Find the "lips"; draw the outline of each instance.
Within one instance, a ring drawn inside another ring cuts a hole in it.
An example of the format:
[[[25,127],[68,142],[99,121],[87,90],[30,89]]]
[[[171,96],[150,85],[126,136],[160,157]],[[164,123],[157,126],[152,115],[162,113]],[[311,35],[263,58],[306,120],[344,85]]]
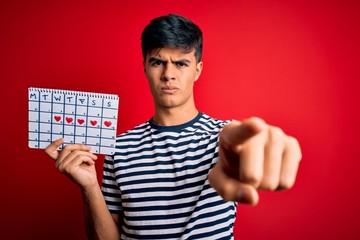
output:
[[[162,92],[166,93],[171,94],[175,93],[178,89],[178,88],[171,86],[165,86],[161,88]]]

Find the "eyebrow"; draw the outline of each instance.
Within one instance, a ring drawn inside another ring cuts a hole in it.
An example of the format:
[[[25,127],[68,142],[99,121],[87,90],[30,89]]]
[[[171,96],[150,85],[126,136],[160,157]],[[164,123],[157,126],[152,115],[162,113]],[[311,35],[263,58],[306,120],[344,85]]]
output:
[[[164,61],[160,59],[155,57],[151,57],[151,59],[150,57],[148,61],[151,62],[160,61]]]
[[[166,61],[156,57],[151,57],[150,59],[149,57],[149,62],[153,62],[157,61],[164,62],[168,62]],[[185,58],[177,60],[176,61],[172,61],[173,63],[177,63],[182,62],[191,63],[191,61],[187,59],[183,59]]]

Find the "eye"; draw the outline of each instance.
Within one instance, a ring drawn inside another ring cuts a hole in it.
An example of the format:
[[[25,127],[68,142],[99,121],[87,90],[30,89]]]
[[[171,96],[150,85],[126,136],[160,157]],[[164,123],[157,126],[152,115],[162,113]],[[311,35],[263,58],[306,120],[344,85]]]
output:
[[[160,66],[164,64],[164,62],[159,60],[155,60],[157,61],[153,61],[152,65],[155,66]]]
[[[176,62],[176,65],[179,67],[183,67],[188,66],[185,62],[179,61],[180,62]]]

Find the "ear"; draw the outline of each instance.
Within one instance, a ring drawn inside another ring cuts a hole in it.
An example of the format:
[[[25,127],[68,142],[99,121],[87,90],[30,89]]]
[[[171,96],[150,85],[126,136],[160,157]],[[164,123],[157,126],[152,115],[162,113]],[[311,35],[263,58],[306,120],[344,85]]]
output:
[[[197,63],[196,68],[196,73],[195,80],[196,82],[199,78],[201,74],[203,67],[203,62],[201,61]]]

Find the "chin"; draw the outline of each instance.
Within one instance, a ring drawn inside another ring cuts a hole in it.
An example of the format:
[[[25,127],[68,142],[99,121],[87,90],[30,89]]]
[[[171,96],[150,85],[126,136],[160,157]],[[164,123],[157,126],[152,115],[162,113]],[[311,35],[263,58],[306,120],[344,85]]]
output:
[[[173,101],[161,101],[163,102],[158,102],[158,104],[157,105],[162,108],[173,108],[179,106],[179,104]]]

